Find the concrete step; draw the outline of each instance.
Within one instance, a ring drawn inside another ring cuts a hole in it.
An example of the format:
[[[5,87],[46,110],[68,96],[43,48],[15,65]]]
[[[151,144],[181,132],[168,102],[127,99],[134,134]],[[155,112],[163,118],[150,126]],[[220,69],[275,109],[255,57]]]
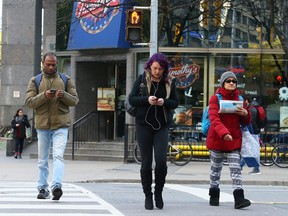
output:
[[[74,156],[74,160],[89,161],[104,161],[119,162],[123,162],[124,160],[124,155],[122,156],[115,156],[99,155],[81,154],[75,154]],[[64,159],[67,160],[72,160],[72,155],[70,154],[64,154]],[[36,153],[30,153],[30,158],[32,159],[36,159],[38,158],[38,154]],[[50,154],[50,159],[52,159],[52,154]]]
[[[124,143],[122,142],[88,142],[86,143],[80,147],[80,149],[85,148],[90,148],[99,150],[103,149],[120,150],[124,150]],[[72,144],[69,145],[67,145],[68,148],[70,145],[72,149]]]
[[[122,142],[90,142],[85,144],[78,149],[75,149],[74,156],[74,160],[84,160],[105,161],[124,161],[124,143]],[[72,158],[72,144],[68,142],[65,150],[64,159],[68,159],[71,160]],[[38,152],[34,151],[30,153],[30,158],[38,158]],[[52,158],[52,149],[51,147],[50,154],[50,158]]]

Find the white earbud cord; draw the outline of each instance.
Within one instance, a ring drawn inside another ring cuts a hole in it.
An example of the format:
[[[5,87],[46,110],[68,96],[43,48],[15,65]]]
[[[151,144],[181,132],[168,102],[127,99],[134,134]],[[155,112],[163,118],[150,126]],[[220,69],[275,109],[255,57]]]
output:
[[[157,116],[157,109],[156,105],[151,105],[150,106],[146,112],[145,118],[145,122],[149,125],[155,130],[159,130],[161,128],[161,124],[158,119]],[[154,116],[158,124],[158,127],[156,128],[150,123],[147,121],[147,117],[149,112],[152,107],[153,106],[154,106],[155,109]],[[158,89],[159,83],[157,83],[157,87],[156,88],[153,82],[152,83],[152,84],[155,90],[154,95],[155,96]]]

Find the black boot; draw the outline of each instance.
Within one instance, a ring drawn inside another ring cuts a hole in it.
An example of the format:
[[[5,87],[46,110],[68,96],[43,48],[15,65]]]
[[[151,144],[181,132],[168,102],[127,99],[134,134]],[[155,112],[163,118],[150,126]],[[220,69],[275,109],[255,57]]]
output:
[[[18,155],[18,152],[15,152],[14,158],[17,159]]]
[[[209,202],[210,206],[219,206],[219,205],[220,189],[215,187],[209,189],[210,200]]]
[[[244,198],[244,193],[243,189],[237,189],[233,192],[235,203],[234,209],[235,207],[235,209],[239,209],[250,206],[251,204],[252,203],[248,200]]]
[[[152,181],[152,169],[150,170],[142,170],[141,168],[140,172],[141,176],[141,181],[143,189],[144,195],[145,193],[145,209],[150,210],[152,210],[154,206],[153,205],[153,193],[151,192],[152,188],[151,189]]]
[[[155,204],[157,208],[162,209],[163,209],[164,205],[163,199],[162,197],[162,193],[165,182],[166,177],[167,173],[167,168],[163,170],[155,170],[155,193],[154,191],[155,199]]]
[[[22,156],[20,152],[18,155],[19,160],[20,159],[22,159]]]

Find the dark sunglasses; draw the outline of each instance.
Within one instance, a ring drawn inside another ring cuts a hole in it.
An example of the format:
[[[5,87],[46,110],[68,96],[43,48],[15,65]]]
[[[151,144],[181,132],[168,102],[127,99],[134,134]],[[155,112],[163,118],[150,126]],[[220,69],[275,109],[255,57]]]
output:
[[[226,82],[224,83],[231,83],[232,81],[233,84],[237,83],[237,81],[233,79],[228,79],[224,81]]]

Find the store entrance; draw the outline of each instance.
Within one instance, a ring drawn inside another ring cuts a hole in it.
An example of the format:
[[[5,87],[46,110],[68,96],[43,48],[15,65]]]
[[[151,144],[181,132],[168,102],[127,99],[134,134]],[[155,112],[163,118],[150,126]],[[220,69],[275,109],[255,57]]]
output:
[[[98,141],[110,141],[123,139],[125,122],[125,115],[124,104],[126,88],[126,61],[111,62],[79,62],[77,65],[77,89],[79,96],[79,103],[77,106],[77,120],[91,111],[97,111],[97,116],[95,124],[96,126],[95,133],[97,133]]]

